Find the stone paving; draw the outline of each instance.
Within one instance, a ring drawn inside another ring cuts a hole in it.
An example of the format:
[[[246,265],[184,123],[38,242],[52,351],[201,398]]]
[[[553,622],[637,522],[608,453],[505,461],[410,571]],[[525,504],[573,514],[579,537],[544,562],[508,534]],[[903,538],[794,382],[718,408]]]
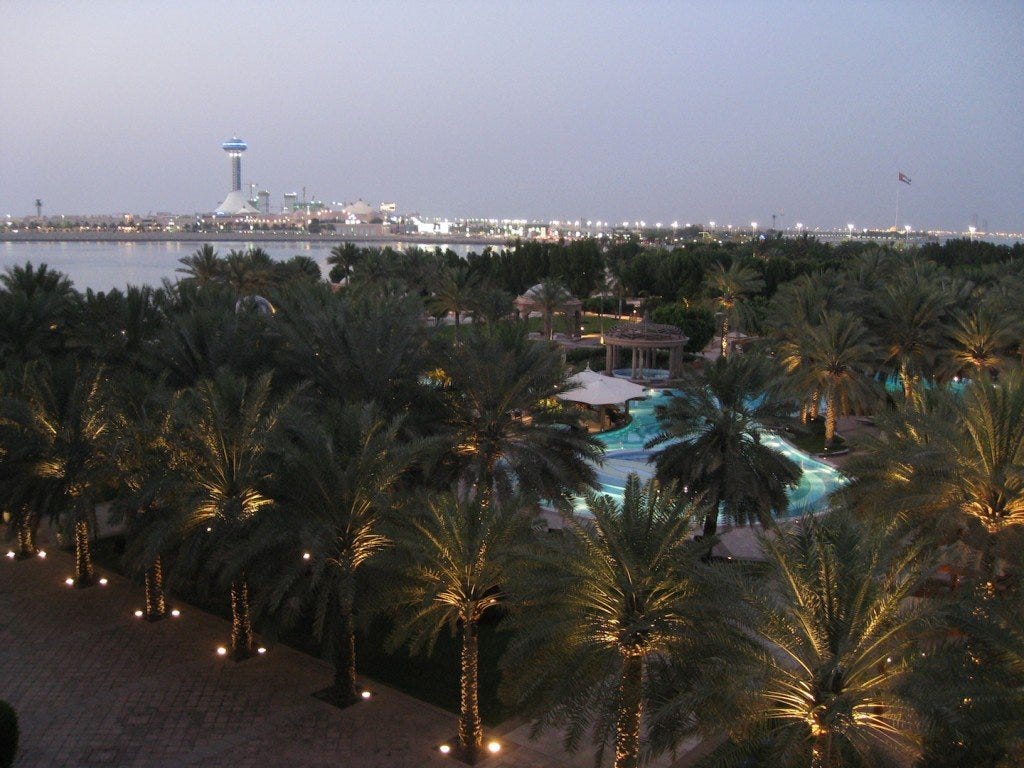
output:
[[[450,767],[460,764],[439,754],[436,746],[456,733],[455,715],[369,680],[363,682],[374,692],[371,700],[340,711],[311,695],[329,684],[332,669],[324,662],[279,644],[264,655],[239,664],[215,655],[230,633],[228,622],[181,603],[181,617],[151,624],[132,615],[143,604],[140,586],[101,569],[109,584],[79,591],[64,584],[74,565],[70,554],[50,549],[46,558],[20,562],[0,556],[0,698],[10,701],[19,713],[22,740],[15,768],[70,766],[76,768],[201,766],[205,768],[358,766],[367,768]],[[593,765],[591,754],[565,755],[555,733],[530,741],[529,726],[498,728],[504,748],[478,764],[485,768],[574,768]]]

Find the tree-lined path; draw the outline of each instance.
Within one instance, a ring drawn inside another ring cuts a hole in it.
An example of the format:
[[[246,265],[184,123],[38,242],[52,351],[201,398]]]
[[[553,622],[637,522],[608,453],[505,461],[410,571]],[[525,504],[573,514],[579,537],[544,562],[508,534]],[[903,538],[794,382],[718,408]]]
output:
[[[22,735],[16,768],[41,766],[178,768],[184,766],[321,768],[344,766],[392,768],[457,765],[437,752],[436,746],[456,733],[456,715],[367,680],[374,697],[342,711],[311,696],[330,684],[332,672],[328,664],[287,647],[274,644],[268,653],[239,664],[217,656],[215,650],[228,635],[225,621],[183,604],[180,617],[152,624],[132,617],[143,602],[142,588],[107,572],[108,586],[81,590],[66,588],[63,580],[74,570],[71,554],[49,549],[47,559],[17,562],[0,557],[0,695],[18,709]],[[563,768],[571,764],[558,756],[521,745],[517,732],[505,739],[502,752],[479,763],[487,768]]]

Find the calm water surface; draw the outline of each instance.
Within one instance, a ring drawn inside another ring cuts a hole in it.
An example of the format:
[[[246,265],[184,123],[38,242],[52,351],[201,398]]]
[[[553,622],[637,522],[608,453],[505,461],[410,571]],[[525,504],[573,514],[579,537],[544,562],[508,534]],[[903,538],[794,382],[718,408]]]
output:
[[[69,276],[78,290],[92,289],[102,291],[133,285],[159,286],[164,278],[174,280],[180,276],[174,271],[180,266],[178,260],[195,252],[203,244],[195,242],[0,242],[0,269],[29,262],[38,265],[43,263]],[[286,260],[296,255],[305,255],[317,262],[325,279],[329,271],[327,259],[336,242],[249,242],[240,240],[236,242],[217,242],[213,244],[218,253],[224,257],[232,249],[240,250],[255,246],[261,247],[275,260]],[[417,243],[411,242],[380,243],[356,242],[359,246],[404,248],[414,246],[432,249],[437,246],[450,248],[464,258],[471,250],[481,251],[484,246],[460,244]]]

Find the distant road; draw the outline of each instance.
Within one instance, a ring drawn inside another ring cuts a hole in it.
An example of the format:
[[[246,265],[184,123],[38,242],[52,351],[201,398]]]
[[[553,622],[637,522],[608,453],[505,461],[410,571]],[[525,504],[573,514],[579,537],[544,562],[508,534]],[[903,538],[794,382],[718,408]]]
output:
[[[511,238],[479,236],[413,234],[360,235],[354,236],[337,233],[313,234],[306,233],[255,231],[249,232],[142,232],[138,233],[91,231],[21,231],[0,233],[0,242],[241,242],[303,242],[414,243],[421,246],[456,244],[471,245],[505,245]]]

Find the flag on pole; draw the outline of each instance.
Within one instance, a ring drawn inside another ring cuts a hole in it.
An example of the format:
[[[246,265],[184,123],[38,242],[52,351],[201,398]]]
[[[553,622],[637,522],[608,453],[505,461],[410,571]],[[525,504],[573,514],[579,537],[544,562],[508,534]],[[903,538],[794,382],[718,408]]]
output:
[[[898,181],[905,183],[909,185],[911,184],[911,179],[902,172],[898,172]]]

